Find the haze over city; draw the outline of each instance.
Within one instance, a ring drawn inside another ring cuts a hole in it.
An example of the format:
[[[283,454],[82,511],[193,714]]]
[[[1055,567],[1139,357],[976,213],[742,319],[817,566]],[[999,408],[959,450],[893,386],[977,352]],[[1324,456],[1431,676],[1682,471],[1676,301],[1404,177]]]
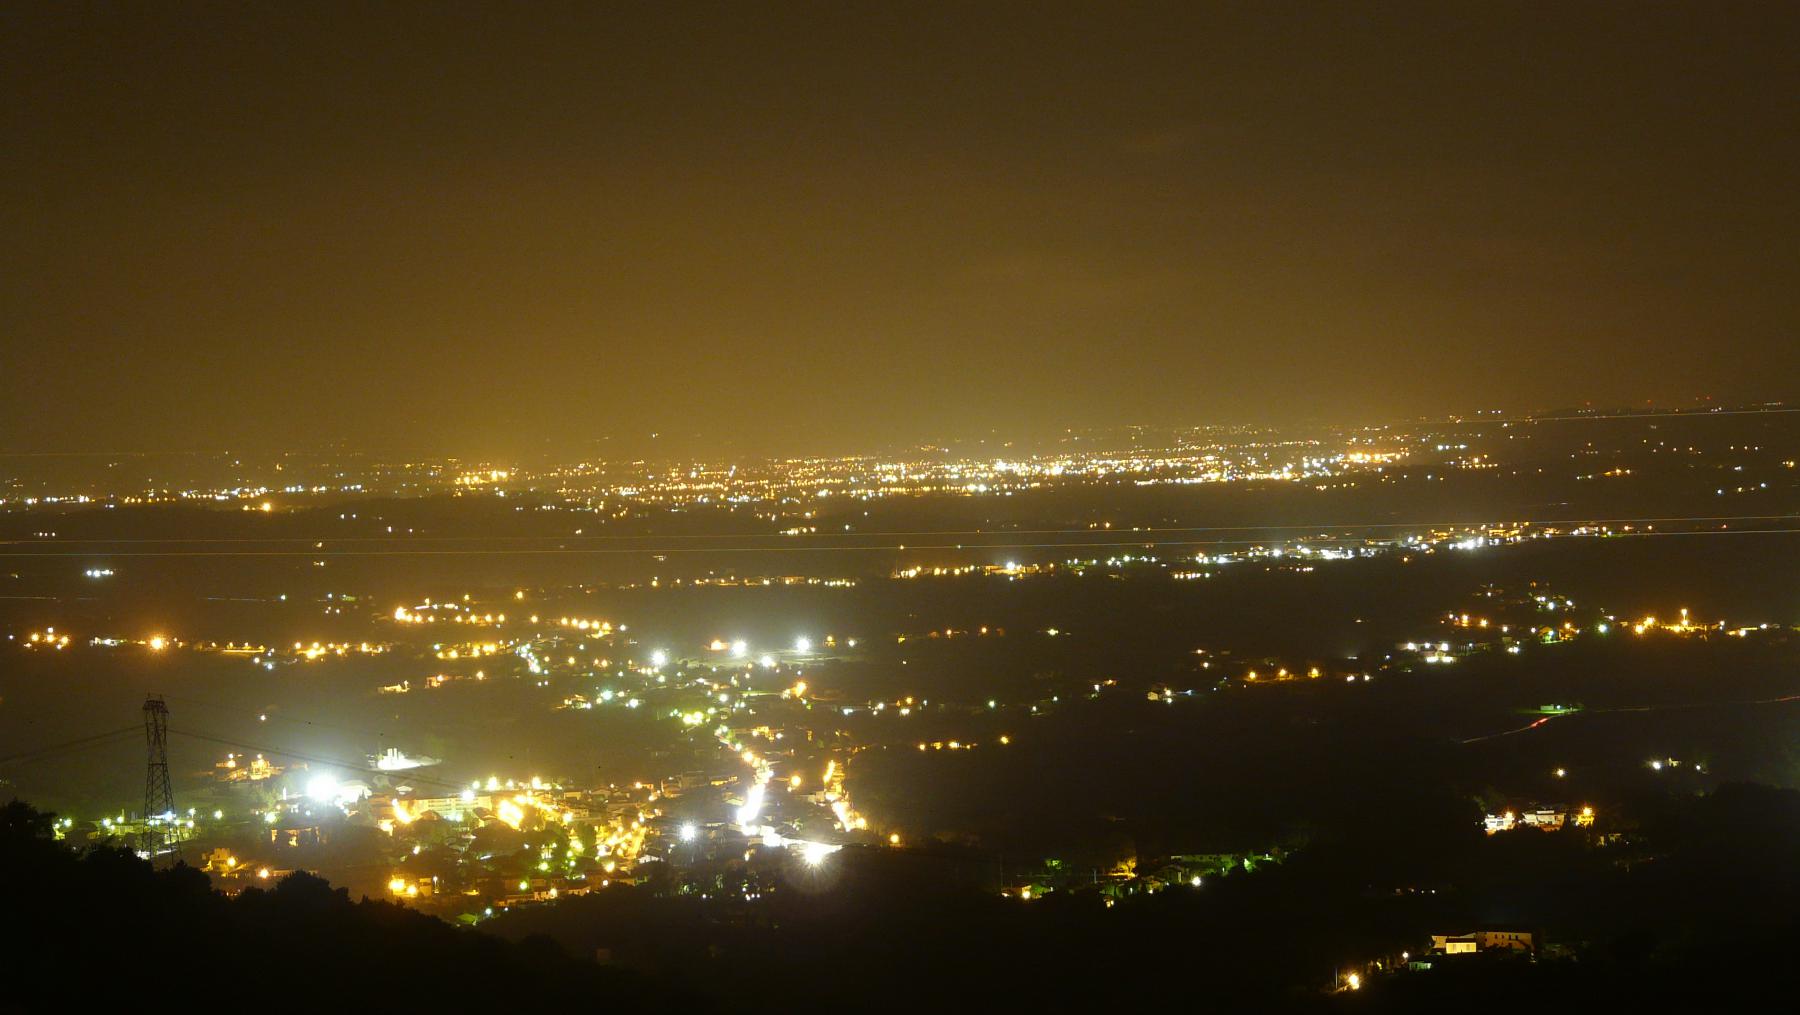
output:
[[[691,452],[838,453],[996,431],[1014,439],[1081,426],[1374,421],[1455,412],[1770,400],[1793,394],[1800,161],[1794,9],[1786,4],[1134,4],[1118,9],[1032,4],[536,5],[532,8],[335,4],[11,6],[3,15],[6,242],[0,450],[303,450],[318,443],[463,454],[590,453],[607,437],[643,454],[653,432]]]

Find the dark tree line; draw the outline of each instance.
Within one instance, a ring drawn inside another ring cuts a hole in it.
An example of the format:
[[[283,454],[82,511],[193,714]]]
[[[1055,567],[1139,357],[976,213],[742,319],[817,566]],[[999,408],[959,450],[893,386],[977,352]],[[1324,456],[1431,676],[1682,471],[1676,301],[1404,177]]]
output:
[[[267,889],[249,888],[232,898],[214,890],[206,873],[184,865],[158,869],[126,849],[111,844],[76,850],[52,838],[52,817],[15,800],[0,808],[0,888],[8,946],[0,992],[0,1011],[92,1010],[99,1005],[126,1005],[153,1010],[418,1010],[430,1006],[449,1011],[548,1001],[590,1006],[695,1005],[696,999],[674,985],[599,966],[543,939],[513,942],[448,924],[387,901],[353,900],[318,877],[296,872]]]

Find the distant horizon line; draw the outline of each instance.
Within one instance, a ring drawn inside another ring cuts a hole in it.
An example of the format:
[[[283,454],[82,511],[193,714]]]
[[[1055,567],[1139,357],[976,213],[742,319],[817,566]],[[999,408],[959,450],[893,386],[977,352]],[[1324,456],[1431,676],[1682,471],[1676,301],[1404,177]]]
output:
[[[1061,434],[1139,430],[1166,432],[1189,430],[1240,429],[1280,431],[1285,428],[1326,427],[1348,429],[1370,429],[1412,424],[1489,424],[1597,421],[1678,416],[1732,416],[1800,413],[1800,408],[1781,399],[1732,405],[1693,406],[1625,411],[1551,409],[1536,413],[1484,415],[1488,410],[1393,418],[1380,422],[1330,422],[1321,420],[1284,423],[1118,423],[1062,428]],[[257,449],[204,448],[139,450],[0,450],[0,459],[55,458],[130,458],[243,455],[266,456],[322,456],[340,454],[360,457],[410,455],[443,461],[499,461],[510,456],[478,456],[414,447],[375,449],[300,450],[295,448]],[[817,453],[743,453],[748,458],[775,461],[850,455]],[[987,438],[957,437],[917,440],[903,445],[911,449],[983,441]],[[575,444],[592,444],[619,439],[617,434],[571,441]],[[652,431],[644,437],[653,441],[662,438],[662,431]],[[344,443],[344,438],[321,442],[327,445]],[[510,458],[533,457],[515,452]],[[1043,440],[1013,437],[1007,440]],[[879,454],[885,452],[871,451],[856,454]],[[651,456],[635,455],[640,460]]]

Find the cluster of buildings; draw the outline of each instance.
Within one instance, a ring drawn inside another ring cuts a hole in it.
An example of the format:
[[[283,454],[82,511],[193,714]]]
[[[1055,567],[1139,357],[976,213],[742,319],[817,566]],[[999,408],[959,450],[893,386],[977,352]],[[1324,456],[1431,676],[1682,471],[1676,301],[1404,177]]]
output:
[[[1577,809],[1563,808],[1538,808],[1519,811],[1507,810],[1499,814],[1486,814],[1483,821],[1485,832],[1489,835],[1521,829],[1528,829],[1550,832],[1560,831],[1566,827],[1587,828],[1594,826],[1595,814],[1593,807],[1584,805]]]

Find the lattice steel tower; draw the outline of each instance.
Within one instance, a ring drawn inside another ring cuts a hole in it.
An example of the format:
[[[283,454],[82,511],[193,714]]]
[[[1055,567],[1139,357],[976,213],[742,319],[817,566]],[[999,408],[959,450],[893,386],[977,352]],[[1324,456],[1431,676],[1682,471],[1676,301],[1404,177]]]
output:
[[[148,756],[145,788],[144,811],[146,848],[153,858],[166,844],[175,841],[174,806],[167,753],[167,733],[168,711],[161,695],[152,695],[146,698],[143,710]]]

